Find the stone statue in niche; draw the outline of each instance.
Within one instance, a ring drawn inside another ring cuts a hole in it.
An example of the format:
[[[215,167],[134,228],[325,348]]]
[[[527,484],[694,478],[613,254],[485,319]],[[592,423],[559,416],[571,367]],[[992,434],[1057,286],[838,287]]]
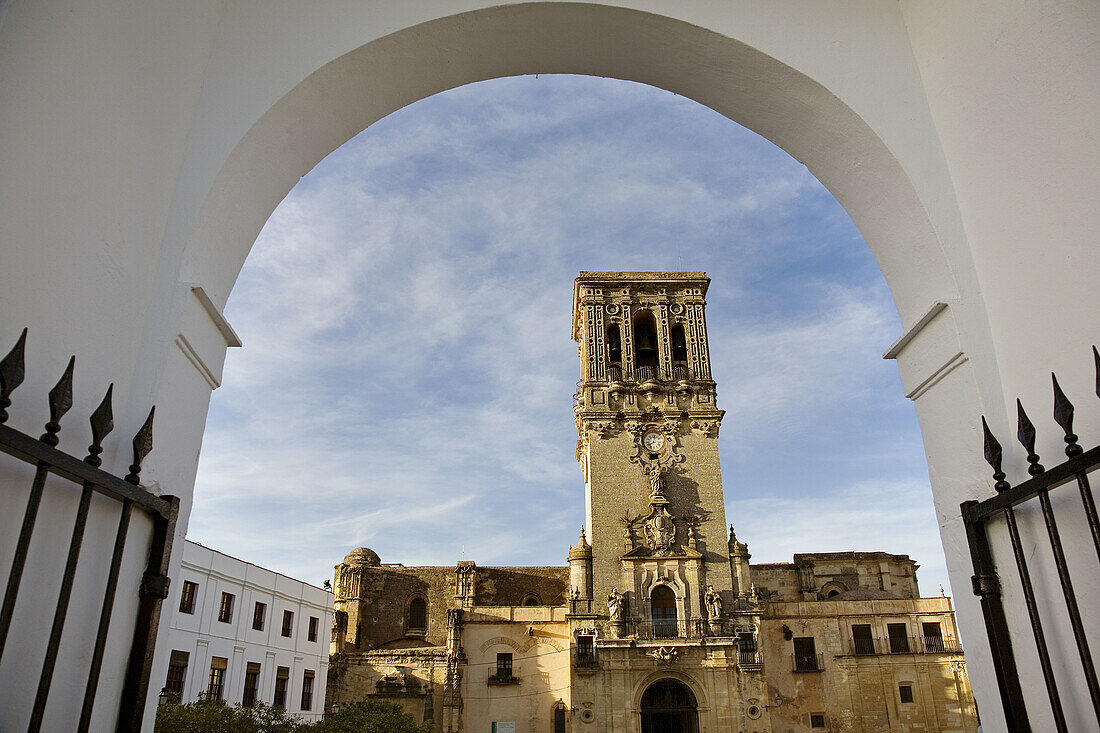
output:
[[[721,616],[722,610],[722,603],[720,595],[714,588],[713,585],[708,585],[704,597],[709,619],[717,619]]]
[[[623,594],[618,591],[617,588],[613,588],[607,598],[609,619],[612,621],[621,621],[623,617],[623,611],[622,607],[623,599]]]

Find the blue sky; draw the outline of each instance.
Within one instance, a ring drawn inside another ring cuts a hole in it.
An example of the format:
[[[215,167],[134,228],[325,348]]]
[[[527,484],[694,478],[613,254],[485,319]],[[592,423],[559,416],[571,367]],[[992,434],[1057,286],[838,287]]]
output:
[[[580,366],[570,332],[572,281],[579,270],[704,270],[709,274],[708,323],[720,407],[726,410],[720,441],[727,516],[758,562],[789,561],[795,551],[879,550],[909,554],[918,562],[923,595],[936,595],[946,576],[914,407],[903,397],[895,363],[880,357],[902,330],[882,274],[850,218],[806,168],[771,143],[691,100],[645,85],[589,77],[529,76],[480,82],[419,101],[379,121],[326,158],[294,188],[266,223],[225,310],[246,345],[228,355],[222,387],[213,394],[188,537],[263,566],[319,584],[353,546],[370,546],[387,562],[451,565],[462,555],[484,565],[561,565],[583,519],[583,488],[571,405]]]

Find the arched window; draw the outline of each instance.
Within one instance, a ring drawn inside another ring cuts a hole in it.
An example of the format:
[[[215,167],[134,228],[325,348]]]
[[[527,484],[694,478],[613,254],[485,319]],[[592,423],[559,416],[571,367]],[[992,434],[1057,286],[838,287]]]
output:
[[[607,352],[607,362],[608,366],[621,366],[622,358],[621,335],[619,326],[616,324],[612,324],[607,327],[605,340]]]
[[[651,614],[653,625],[653,634],[655,638],[669,638],[678,636],[677,621],[676,598],[674,591],[667,586],[661,585],[654,588],[651,595]]]
[[[638,377],[643,378],[655,378],[658,364],[658,348],[656,322],[652,312],[645,310],[639,310],[632,318],[635,356],[635,367],[639,370]]]
[[[683,324],[678,323],[673,325],[670,332],[672,349],[672,359],[674,363],[681,363],[686,365],[687,359],[687,347],[685,333]]]
[[[408,620],[407,627],[409,631],[426,631],[427,627],[427,602],[422,597],[416,597],[411,600],[408,607]]]
[[[535,594],[529,592],[522,600],[521,605],[526,607],[533,606],[538,606],[542,605],[539,597]]]

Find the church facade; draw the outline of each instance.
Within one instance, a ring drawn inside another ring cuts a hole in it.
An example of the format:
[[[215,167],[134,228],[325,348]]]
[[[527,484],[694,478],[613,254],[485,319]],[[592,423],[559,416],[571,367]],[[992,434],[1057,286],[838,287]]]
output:
[[[874,552],[796,554],[792,563],[751,564],[748,548],[726,523],[717,441],[721,421],[708,347],[704,300],[710,280],[701,272],[582,272],[574,284],[573,335],[580,346],[581,376],[576,397],[577,453],[585,483],[586,525],[562,567],[480,567],[468,560],[449,567],[410,567],[386,563],[365,547],[353,551],[336,567],[335,610],[327,704],[336,706],[371,695],[399,702],[418,720],[431,720],[436,731],[591,733],[695,733],[789,731],[976,731],[977,717],[949,598],[920,598],[915,564],[908,556]]]

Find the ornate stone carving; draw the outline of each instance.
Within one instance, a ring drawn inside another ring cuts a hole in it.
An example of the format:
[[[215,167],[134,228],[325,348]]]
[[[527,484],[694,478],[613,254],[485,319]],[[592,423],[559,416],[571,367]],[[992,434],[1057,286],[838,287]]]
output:
[[[676,536],[675,521],[663,506],[657,504],[643,525],[643,534],[649,548],[659,555],[668,555],[673,553]]]
[[[615,421],[593,421],[588,423],[588,429],[595,431],[601,438],[605,438],[615,433],[618,427]]]
[[[721,418],[697,418],[692,420],[691,424],[692,428],[707,437],[718,437],[721,422]]]
[[[656,660],[658,664],[670,664],[676,662],[679,656],[679,651],[673,647],[659,647],[646,653],[646,656],[650,657]]]

